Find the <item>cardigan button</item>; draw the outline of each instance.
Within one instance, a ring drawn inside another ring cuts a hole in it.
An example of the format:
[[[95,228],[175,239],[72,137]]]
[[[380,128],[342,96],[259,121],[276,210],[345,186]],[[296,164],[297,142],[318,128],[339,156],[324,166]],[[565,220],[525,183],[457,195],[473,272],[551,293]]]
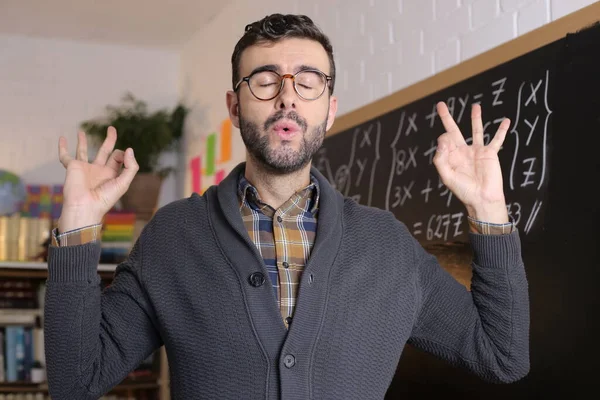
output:
[[[295,358],[293,355],[289,354],[285,356],[283,362],[284,360],[284,365],[288,368],[292,368],[295,364]]]
[[[265,278],[263,274],[259,272],[254,272],[256,273],[252,273],[249,277],[249,281],[251,285],[255,287],[259,287],[263,285],[265,281]]]

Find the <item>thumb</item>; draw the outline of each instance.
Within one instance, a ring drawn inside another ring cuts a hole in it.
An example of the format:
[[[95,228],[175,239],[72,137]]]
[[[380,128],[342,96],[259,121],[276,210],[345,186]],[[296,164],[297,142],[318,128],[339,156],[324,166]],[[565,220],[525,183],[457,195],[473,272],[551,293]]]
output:
[[[115,178],[121,195],[123,195],[128,189],[139,168],[139,166],[134,156],[133,150],[132,148],[128,148],[125,153],[124,160],[124,167],[121,173]]]

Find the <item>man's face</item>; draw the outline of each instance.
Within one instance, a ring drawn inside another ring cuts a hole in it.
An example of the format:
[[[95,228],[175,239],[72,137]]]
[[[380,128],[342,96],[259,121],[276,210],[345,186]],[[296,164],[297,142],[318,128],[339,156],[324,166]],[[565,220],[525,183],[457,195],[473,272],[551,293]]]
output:
[[[227,102],[233,124],[239,128],[248,152],[251,158],[272,173],[284,174],[298,171],[307,165],[322,144],[326,131],[332,126],[337,108],[337,100],[329,94],[329,88],[316,100],[305,100],[296,93],[291,79],[284,79],[284,89],[274,99],[266,101],[257,99],[251,92],[247,82],[243,82],[236,93],[231,91],[227,95]],[[270,66],[281,75],[294,74],[301,70],[316,69],[330,75],[330,63],[326,52],[319,42],[306,39],[285,39],[275,43],[269,43],[251,46],[242,53],[239,69],[241,77],[249,76],[256,69]]]

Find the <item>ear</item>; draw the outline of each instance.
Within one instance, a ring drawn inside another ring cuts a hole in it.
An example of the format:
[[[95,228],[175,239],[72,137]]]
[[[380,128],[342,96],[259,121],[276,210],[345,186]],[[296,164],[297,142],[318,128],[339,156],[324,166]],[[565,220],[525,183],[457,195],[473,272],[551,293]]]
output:
[[[236,92],[229,90],[226,94],[226,102],[230,118],[232,125],[239,129],[239,101]]]
[[[326,131],[328,131],[332,126],[334,122],[337,111],[337,97],[333,96],[330,96],[329,103],[329,108],[327,124]]]

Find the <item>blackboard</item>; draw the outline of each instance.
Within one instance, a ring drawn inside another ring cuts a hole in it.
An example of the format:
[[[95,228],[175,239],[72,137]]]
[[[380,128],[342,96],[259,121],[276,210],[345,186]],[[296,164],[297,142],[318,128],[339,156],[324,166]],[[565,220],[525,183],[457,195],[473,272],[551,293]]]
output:
[[[509,133],[499,154],[505,185],[505,193],[509,215],[526,236],[535,237],[543,225],[544,205],[549,173],[549,150],[552,138],[554,99],[554,81],[557,50],[561,47],[562,39],[513,60],[502,64],[475,76],[328,138],[314,160],[314,164],[339,191],[363,204],[391,211],[406,224],[416,238],[425,243],[456,241],[466,241],[468,229],[464,207],[442,183],[432,161],[436,149],[437,137],[445,131],[435,110],[437,101],[445,101],[469,144],[471,139],[471,106],[476,103],[482,106],[485,144],[489,142],[504,117],[512,119]]]
[[[437,255],[449,256],[461,274],[452,274],[460,281],[467,284],[471,258],[463,206],[445,191],[428,156],[443,129],[439,118],[433,118],[434,104],[441,100],[448,102],[465,136],[470,137],[469,108],[473,101],[481,101],[486,133],[493,134],[498,120],[505,116],[513,120],[503,148],[499,153],[504,179],[507,207],[521,232],[523,257],[529,285],[531,317],[530,342],[531,372],[521,381],[508,385],[490,384],[407,345],[385,400],[418,396],[428,398],[456,395],[464,399],[549,398],[577,398],[586,396],[587,386],[596,382],[600,352],[597,341],[600,336],[598,283],[600,279],[600,234],[598,229],[600,202],[594,192],[600,175],[600,73],[600,61],[597,55],[600,48],[600,1],[579,11],[500,47],[338,119],[314,160],[315,166],[343,193],[363,204],[392,211],[430,251]]]

